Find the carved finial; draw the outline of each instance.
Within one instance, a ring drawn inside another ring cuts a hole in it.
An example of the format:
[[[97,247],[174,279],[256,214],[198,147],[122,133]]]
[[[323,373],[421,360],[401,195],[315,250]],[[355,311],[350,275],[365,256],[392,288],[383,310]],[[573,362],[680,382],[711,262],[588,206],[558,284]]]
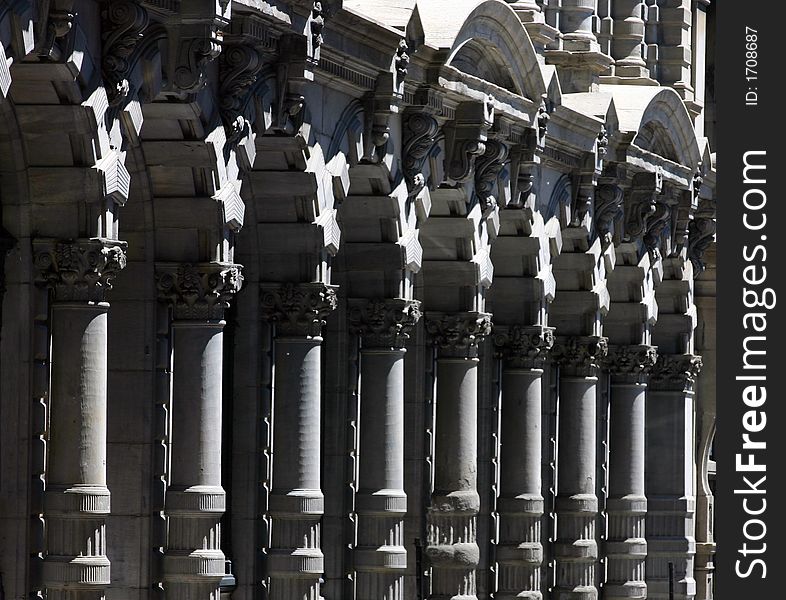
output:
[[[432,340],[433,344],[439,348],[440,356],[446,357],[477,358],[479,351],[479,345],[491,332],[491,315],[486,313],[469,312],[453,314],[430,313],[426,315],[426,330]]]
[[[656,363],[657,357],[657,350],[654,346],[642,345],[620,346],[612,345],[608,347],[608,355],[603,361],[603,365],[608,369],[615,381],[626,383],[645,383]]]
[[[37,283],[47,285],[54,290],[56,302],[104,302],[107,291],[111,290],[113,280],[126,265],[126,243],[96,238],[70,241],[46,240],[34,240],[34,258],[37,274]]]
[[[499,356],[504,359],[506,366],[511,368],[532,369],[540,369],[544,367],[554,343],[554,332],[553,328],[537,326],[522,326],[500,327],[494,326],[494,342]]]
[[[552,355],[565,374],[576,377],[594,377],[598,374],[601,362],[608,355],[608,343],[607,338],[596,336],[573,336],[557,339],[552,351]]]
[[[650,389],[664,391],[687,392],[693,391],[696,380],[703,366],[703,362],[701,356],[689,354],[681,355],[659,355],[650,380]]]
[[[298,284],[288,283],[286,284],[262,284],[261,289],[261,313],[264,318],[276,324],[278,335],[285,337],[319,337],[327,317],[338,305],[336,288],[319,283]]]
[[[240,290],[242,283],[241,267],[238,265],[214,262],[199,264],[179,264],[161,263],[156,265],[156,280],[159,298],[173,305],[175,320],[222,320],[233,296]]]
[[[349,329],[351,333],[361,336],[364,348],[403,348],[411,333],[421,316],[420,303],[412,300],[396,299],[387,300],[352,301],[349,310]]]

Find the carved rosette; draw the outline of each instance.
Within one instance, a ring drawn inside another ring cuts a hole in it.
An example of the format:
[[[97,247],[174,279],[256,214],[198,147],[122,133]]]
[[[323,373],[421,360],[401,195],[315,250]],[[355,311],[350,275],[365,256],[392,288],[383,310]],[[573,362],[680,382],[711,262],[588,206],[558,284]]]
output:
[[[102,67],[104,79],[107,83],[106,90],[110,106],[114,107],[121,103],[129,94],[130,88],[128,77],[133,66],[132,55],[138,43],[142,38],[142,33],[149,23],[148,11],[138,3],[128,0],[115,0],[107,3],[102,13],[103,49]]]
[[[242,283],[241,267],[239,265],[215,262],[199,264],[156,264],[156,282],[160,300],[171,303],[174,308],[174,320],[222,320],[234,295],[240,290]]]
[[[296,284],[289,283],[285,284],[261,284],[261,309],[262,317],[277,325],[277,333],[279,337],[319,337],[327,317],[338,305],[336,287],[318,283]]]
[[[697,355],[689,354],[681,355],[659,355],[650,379],[650,389],[657,391],[692,392],[703,365],[702,357]]]
[[[552,350],[552,357],[560,366],[563,374],[572,377],[597,377],[602,362],[608,354],[608,338],[597,336],[572,336],[563,338],[557,338]]]
[[[355,301],[350,303],[349,314],[349,332],[362,337],[363,348],[388,348],[403,349],[409,337],[411,332],[421,317],[420,302],[411,300],[397,299],[383,300]]]
[[[492,322],[490,313],[468,312],[466,313],[451,314],[431,313],[427,314],[425,322],[426,330],[434,345],[439,348],[440,357],[471,358],[477,358],[480,344],[491,332]]]
[[[495,140],[488,140],[485,145],[485,153],[477,158],[475,172],[475,191],[484,214],[493,210],[498,204],[493,194],[495,186],[509,154],[508,149],[503,143]]]
[[[613,345],[608,347],[608,354],[602,364],[611,374],[614,382],[635,384],[640,383],[646,383],[656,363],[658,357],[656,347],[645,345],[618,346]]]
[[[104,302],[107,291],[111,290],[113,280],[126,265],[126,243],[96,238],[71,241],[41,240],[34,240],[34,259],[37,276],[37,283],[51,287],[55,293],[55,302]]]
[[[403,170],[408,188],[410,197],[417,196],[427,183],[422,172],[424,164],[434,144],[439,128],[437,120],[432,116],[423,112],[410,112],[404,122],[402,159],[403,163]]]
[[[503,359],[506,367],[513,369],[542,369],[549,358],[549,354],[554,344],[554,328],[535,326],[522,326],[500,327],[495,326],[493,338],[498,355]]]

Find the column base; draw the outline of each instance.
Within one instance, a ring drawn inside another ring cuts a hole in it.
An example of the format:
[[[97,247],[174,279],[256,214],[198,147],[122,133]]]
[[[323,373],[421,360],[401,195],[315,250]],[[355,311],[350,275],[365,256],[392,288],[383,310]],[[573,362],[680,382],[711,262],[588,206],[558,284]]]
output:
[[[607,584],[604,588],[604,598],[607,600],[646,600],[648,597],[647,585],[643,582],[629,582],[624,584]]]
[[[47,591],[75,591],[98,592],[103,593],[103,589],[110,584],[110,562],[106,556],[88,556],[68,557],[48,555],[44,560],[42,566],[42,582]]]

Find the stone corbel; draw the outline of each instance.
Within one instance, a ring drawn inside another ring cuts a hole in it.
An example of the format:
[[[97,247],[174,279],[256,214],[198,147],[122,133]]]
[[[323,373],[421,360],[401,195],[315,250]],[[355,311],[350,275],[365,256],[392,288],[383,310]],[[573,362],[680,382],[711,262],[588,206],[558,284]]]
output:
[[[523,208],[529,205],[530,197],[535,184],[535,179],[540,160],[538,152],[539,148],[539,135],[537,126],[526,130],[523,136],[523,143],[514,148],[511,152],[511,199],[507,206],[509,208]]]
[[[475,179],[475,194],[481,206],[484,218],[486,217],[498,207],[498,202],[494,195],[494,189],[497,184],[500,174],[509,156],[509,151],[505,144],[497,140],[488,140],[485,145],[485,152],[476,158]]]
[[[694,265],[694,277],[699,277],[706,269],[706,264],[704,260],[704,254],[715,239],[716,227],[716,208],[717,204],[714,199],[701,199],[696,213],[689,226],[688,247],[688,257]]]
[[[277,68],[277,112],[274,126],[280,130],[292,134],[299,130],[303,122],[305,106],[305,86],[314,78],[308,66],[308,59],[307,39],[303,36],[295,34],[289,34],[282,37],[279,44],[279,60]]]
[[[603,238],[610,243],[614,237],[616,224],[621,222],[624,216],[624,193],[620,183],[625,180],[623,171],[619,166],[615,168],[607,168],[599,179],[595,194],[594,217],[596,231],[599,237]]]
[[[644,238],[658,209],[657,196],[662,193],[663,183],[663,177],[660,171],[637,173],[633,176],[630,188],[627,193],[624,201],[625,209],[625,227],[624,240],[630,242],[637,242],[644,243]]]
[[[425,111],[416,110],[406,112],[403,124],[403,139],[402,160],[403,170],[410,198],[417,197],[426,186],[426,181],[423,170],[426,161],[435,143],[439,128],[439,123],[432,115]]]
[[[149,22],[149,14],[145,7],[131,0],[116,0],[106,3],[102,11],[102,39],[103,43],[102,60],[102,71],[110,107],[116,109],[129,95],[131,88],[129,78],[134,65],[134,53]]]
[[[387,146],[390,136],[390,117],[398,111],[402,96],[398,92],[396,86],[396,74],[388,72],[380,74],[376,82],[375,90],[364,98],[365,129],[364,142],[364,155],[361,161],[376,164],[381,163],[385,158]]]
[[[39,4],[39,16],[40,20],[38,24],[36,39],[41,40],[40,44],[37,49],[37,54],[42,58],[50,60],[60,60],[63,54],[57,45],[57,40],[67,37],[73,27],[76,15],[74,7],[76,0],[42,0]]]
[[[445,127],[447,156],[446,163],[446,175],[449,180],[460,183],[464,183],[472,180],[476,159],[485,153],[489,130],[494,122],[493,98],[489,97],[483,102],[473,101],[463,102],[457,106],[455,120]]]

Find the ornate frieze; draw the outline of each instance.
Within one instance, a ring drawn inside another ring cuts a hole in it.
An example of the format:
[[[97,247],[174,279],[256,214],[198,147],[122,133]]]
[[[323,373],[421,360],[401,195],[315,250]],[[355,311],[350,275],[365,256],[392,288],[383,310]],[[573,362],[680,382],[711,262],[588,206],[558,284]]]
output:
[[[233,296],[240,290],[242,283],[241,267],[239,265],[215,262],[199,264],[177,264],[161,263],[156,265],[156,283],[160,300],[172,303],[175,320],[222,320]]]
[[[552,350],[552,357],[559,364],[565,375],[573,377],[597,377],[602,362],[608,353],[608,338],[597,336],[570,336],[557,338]]]
[[[607,356],[602,360],[602,365],[608,369],[615,381],[623,383],[645,383],[656,363],[658,355],[656,347],[647,345],[633,345],[625,346],[609,345]]]
[[[703,364],[701,356],[690,354],[680,355],[659,355],[650,379],[650,389],[661,391],[692,392],[697,378],[702,368]]]
[[[426,184],[425,176],[422,172],[424,164],[435,142],[436,136],[439,130],[439,125],[436,119],[428,113],[421,111],[413,111],[406,114],[404,122],[402,160],[404,173],[410,197],[417,196]]]
[[[494,118],[493,100],[490,96],[484,101],[463,102],[457,107],[455,119],[446,129],[446,141],[448,149],[447,172],[448,179],[461,183],[466,182],[472,179],[476,159],[485,153],[489,130],[493,124]]]
[[[106,90],[110,106],[116,108],[128,95],[131,87],[128,78],[134,65],[133,54],[149,22],[148,11],[137,2],[130,0],[114,0],[106,3],[102,12],[102,38],[103,42],[102,65],[103,76],[106,82]]]
[[[485,152],[476,159],[475,180],[475,192],[481,205],[484,215],[494,210],[499,205],[493,193],[500,174],[508,158],[509,153],[506,145],[496,140],[488,140],[485,145]]]
[[[326,318],[338,305],[336,287],[318,283],[297,284],[288,283],[286,284],[261,284],[261,311],[263,318],[276,324],[279,337],[319,337]]]
[[[47,240],[34,240],[34,258],[38,283],[50,286],[55,291],[55,300],[59,302],[103,302],[106,298],[106,292],[111,290],[113,280],[126,265],[126,253],[127,243],[96,238],[71,241]]]
[[[376,300],[351,301],[349,311],[349,332],[362,337],[363,347],[382,348],[403,348],[408,340],[413,329],[421,317],[420,302],[411,300],[399,299],[382,300]]]
[[[554,345],[554,329],[540,326],[521,326],[495,327],[493,337],[498,354],[505,362],[506,366],[513,368],[526,369],[542,369],[549,358],[549,353]]]
[[[435,346],[439,348],[441,356],[449,357],[474,358],[478,356],[480,343],[491,333],[491,315],[487,313],[469,312],[455,314],[427,313],[425,322],[426,330]]]

